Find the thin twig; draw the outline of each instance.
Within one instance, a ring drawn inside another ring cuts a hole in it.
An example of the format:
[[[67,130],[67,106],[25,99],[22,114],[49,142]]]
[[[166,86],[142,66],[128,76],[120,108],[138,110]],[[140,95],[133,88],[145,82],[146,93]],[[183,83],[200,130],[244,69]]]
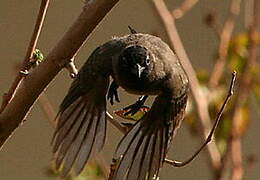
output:
[[[171,46],[175,51],[180,60],[183,67],[189,79],[191,91],[195,103],[195,107],[197,111],[199,118],[204,140],[206,140],[211,127],[211,123],[208,110],[208,103],[206,97],[201,93],[200,86],[197,79],[196,74],[191,64],[183,46],[179,36],[175,25],[175,21],[171,14],[167,8],[163,0],[152,0],[153,3],[158,14],[162,21],[166,31],[171,43]],[[211,167],[215,170],[219,169],[221,161],[220,160],[220,154],[215,143],[213,142],[207,146],[208,153],[210,158]]]
[[[0,115],[0,150],[4,144],[14,131],[21,123],[28,113],[31,108],[38,97],[63,67],[62,65],[66,64],[70,59],[72,59],[81,47],[89,35],[103,18],[114,6],[119,0],[90,0],[92,1],[87,1],[81,13],[74,23],[57,44],[50,52],[44,61],[38,66],[28,75],[24,79],[20,84],[16,91],[15,95]]]
[[[177,8],[172,11],[172,14],[175,19],[178,19],[184,16],[186,12],[187,12],[195,5],[196,5],[199,0],[186,0],[180,5],[181,6]]]
[[[236,72],[233,72],[232,75],[231,83],[230,84],[228,93],[218,113],[217,114],[215,121],[211,130],[206,140],[194,154],[188,159],[182,162],[165,159],[165,162],[176,167],[182,167],[188,164],[195,159],[195,158],[204,148],[212,139],[214,133],[219,123],[220,119],[227,104],[229,100],[233,94],[233,89],[236,77]]]
[[[38,100],[38,102],[42,109],[45,113],[47,117],[47,118],[54,129],[56,126],[56,122],[54,121],[56,118],[56,112],[55,112],[53,107],[49,99],[45,93],[44,91],[39,97]]]
[[[49,4],[49,0],[42,0],[41,3],[36,22],[32,36],[28,47],[27,52],[23,61],[21,69],[18,73],[8,92],[3,95],[3,99],[2,104],[0,109],[0,113],[3,112],[3,111],[9,102],[10,102],[14,95],[20,83],[25,76],[22,72],[28,72],[28,71],[30,68],[29,62],[33,55],[33,53],[36,47],[41,31],[42,27]]]
[[[210,78],[208,86],[211,88],[213,88],[217,86],[223,72],[224,67],[228,53],[228,49],[229,43],[231,39],[235,24],[236,17],[239,15],[240,11],[241,0],[231,0],[229,9],[229,13],[228,17],[223,26],[223,28],[221,32],[219,45],[218,50],[218,57],[214,65]]]

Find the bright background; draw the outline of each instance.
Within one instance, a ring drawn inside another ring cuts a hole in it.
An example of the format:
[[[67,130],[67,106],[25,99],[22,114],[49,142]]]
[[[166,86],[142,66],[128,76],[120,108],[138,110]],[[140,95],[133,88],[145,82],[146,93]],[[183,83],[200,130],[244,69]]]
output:
[[[49,164],[52,156],[50,142],[53,132],[52,128],[40,106],[36,103],[24,124],[15,133],[5,145],[3,149],[0,153],[0,180],[46,180],[51,178],[45,176],[44,171]],[[38,11],[40,1],[29,0],[25,1],[5,0],[1,0],[0,5],[0,53],[1,57],[0,76],[0,93],[1,95],[8,90],[14,78],[14,67],[23,60],[31,36]],[[113,36],[120,36],[128,33],[127,25],[130,25],[138,31],[148,33],[155,33],[164,36],[164,31],[158,17],[149,1],[133,0],[121,0],[118,4],[108,15],[93,32],[76,58],[76,63],[79,68],[95,48],[108,40]],[[211,10],[218,12],[220,19],[225,18],[228,5],[224,0],[202,0],[182,18],[177,21],[178,30],[182,39],[187,52],[196,71],[205,67],[209,72],[212,67],[212,61],[217,45],[217,41],[214,33],[203,22],[204,15]],[[51,2],[40,38],[38,47],[46,56],[63,35],[81,11],[84,1],[56,0]],[[212,179],[208,168],[205,153],[201,153],[192,163],[185,167],[181,168],[173,168],[166,164],[162,170],[160,180],[177,179],[192,179],[205,180]],[[183,160],[196,150],[201,143],[200,139],[192,137],[184,124],[173,141],[169,155],[172,159]],[[66,93],[71,81],[66,71],[62,71],[46,90],[47,94],[57,111],[59,104]],[[259,143],[260,141],[259,132],[260,122],[255,119],[251,123],[247,133],[243,139],[243,150],[245,156],[252,153],[259,155],[260,149]],[[109,163],[114,150],[122,135],[118,130],[113,127],[109,124],[108,134],[105,148],[102,152]],[[260,176],[260,165],[258,162],[254,168],[246,171],[246,180],[257,180]],[[118,105],[112,108],[120,108],[134,101],[136,97],[127,95],[123,91],[119,91],[122,102],[119,107]],[[168,0],[168,7],[172,8],[179,4],[180,0],[173,2]],[[235,32],[239,32],[244,19],[240,18],[240,22],[237,26]],[[109,107],[111,112],[114,110]]]

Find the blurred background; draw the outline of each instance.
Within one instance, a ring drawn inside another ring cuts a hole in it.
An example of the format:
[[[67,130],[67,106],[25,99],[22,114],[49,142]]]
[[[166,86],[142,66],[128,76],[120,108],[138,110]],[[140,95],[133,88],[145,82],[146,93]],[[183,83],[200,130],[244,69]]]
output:
[[[53,132],[53,128],[38,103],[35,103],[25,122],[14,134],[5,145],[0,154],[0,179],[3,180],[53,180],[58,178],[47,173],[52,158],[50,142]],[[1,62],[0,71],[0,93],[1,95],[7,91],[14,79],[17,68],[25,55],[28,46],[35,22],[40,4],[40,1],[29,0],[25,1],[5,0],[1,0],[0,5],[0,34],[1,38],[0,45]],[[219,42],[215,32],[205,24],[205,18],[208,13],[213,12],[216,14],[220,23],[224,21],[228,13],[229,1],[223,0],[200,0],[195,6],[180,19],[176,21],[179,33],[185,48],[194,68],[197,72],[206,73],[211,72],[216,58],[217,50]],[[76,57],[76,66],[80,67],[95,48],[115,36],[121,36],[129,33],[127,27],[129,24],[138,31],[157,35],[161,37],[164,41],[168,42],[166,35],[159,18],[155,10],[150,1],[130,0],[121,0],[92,33],[85,44]],[[41,50],[46,56],[64,34],[79,14],[84,4],[83,0],[73,1],[67,0],[50,1],[50,5],[37,48]],[[252,107],[247,113],[251,113],[246,124],[246,131],[243,135],[242,140],[243,162],[245,173],[244,179],[249,180],[257,180],[260,176],[260,170],[259,156],[260,148],[259,144],[260,140],[259,131],[260,126],[259,115],[259,104],[255,100]],[[193,179],[206,180],[213,179],[211,169],[209,169],[207,157],[204,150],[191,164],[181,168],[174,168],[165,164],[161,172],[160,180],[177,179]],[[176,136],[171,147],[168,155],[171,159],[178,160],[183,160],[190,156],[199,146],[202,142],[200,137],[196,136],[192,131],[189,123],[183,123]],[[57,111],[59,105],[66,93],[72,81],[68,73],[65,69],[51,83],[45,92],[53,105],[55,111]],[[101,154],[105,159],[109,166],[114,149],[122,136],[122,134],[108,122],[108,134],[105,147]],[[114,106],[108,106],[110,112],[123,107],[135,101],[137,97],[127,94],[122,90],[120,90],[121,103]],[[244,20],[245,13],[244,8],[245,4],[242,2],[241,7],[241,11],[234,29],[234,36],[245,31]],[[179,6],[182,1],[178,0],[173,1],[167,0],[166,2],[169,9],[173,9]],[[226,73],[223,78],[223,82],[227,84],[231,77],[230,73]],[[250,99],[255,99],[251,95]],[[254,162],[250,164],[253,158]]]

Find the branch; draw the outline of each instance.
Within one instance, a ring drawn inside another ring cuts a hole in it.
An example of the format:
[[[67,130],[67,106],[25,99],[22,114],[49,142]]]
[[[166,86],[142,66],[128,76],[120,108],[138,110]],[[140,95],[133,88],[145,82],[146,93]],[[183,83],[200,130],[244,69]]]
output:
[[[32,36],[28,47],[27,52],[24,58],[21,69],[18,73],[13,83],[8,91],[8,92],[3,95],[3,99],[2,104],[0,109],[0,113],[3,112],[3,111],[9,102],[10,102],[14,95],[20,83],[25,76],[22,72],[27,72],[30,68],[29,62],[33,55],[33,53],[36,47],[42,27],[49,4],[49,0],[42,0],[41,3],[36,22]]]
[[[97,25],[119,0],[91,0],[86,2],[82,12],[64,36],[52,50],[48,55],[45,60],[28,75],[24,79],[20,84],[13,98],[0,115],[0,149],[13,132],[21,123],[28,113],[34,103],[39,96],[67,62],[74,57],[77,52],[84,43],[89,34],[90,34]]]
[[[225,107],[233,94],[233,90],[236,77],[236,72],[233,72],[232,75],[232,77],[228,92],[228,93],[218,113],[217,114],[215,121],[211,130],[206,140],[200,147],[190,158],[185,161],[182,162],[174,161],[166,159],[165,162],[172,165],[176,167],[182,167],[188,164],[196,158],[199,153],[203,150],[206,145],[211,141],[215,131],[220,121],[220,119],[222,115],[225,108]]]
[[[177,8],[172,11],[172,16],[176,19],[178,19],[184,16],[186,12],[187,12],[200,0],[185,0],[181,5],[181,6]]]
[[[199,118],[202,131],[203,129],[203,135],[205,141],[211,125],[210,120],[207,104],[208,104],[206,97],[202,95],[202,93],[200,90],[200,86],[196,77],[196,74],[185,51],[179,36],[175,25],[175,21],[174,19],[167,8],[163,0],[153,0],[153,5],[154,3],[155,8],[159,15],[162,21],[166,31],[171,43],[171,46],[175,51],[180,60],[183,67],[189,79],[191,91],[195,103],[195,107],[197,111]],[[214,142],[211,142],[207,147],[207,148],[209,155],[212,168],[216,170],[220,167],[220,155]]]
[[[210,88],[213,88],[217,86],[222,74],[227,56],[228,54],[228,49],[229,43],[231,39],[235,24],[236,17],[239,15],[240,11],[241,0],[231,0],[230,6],[229,9],[229,14],[227,19],[224,24],[220,37],[220,41],[218,49],[218,57],[213,68],[212,72],[210,76],[209,85]]]
[[[49,121],[52,127],[55,128],[56,126],[56,122],[54,121],[56,118],[56,114],[57,114],[54,110],[54,109],[45,92],[44,92],[39,96],[38,101],[38,102],[45,114],[46,114],[47,118]]]
[[[249,38],[249,56],[247,61],[241,72],[240,83],[238,89],[238,93],[236,97],[231,116],[232,120],[231,133],[227,143],[227,151],[225,155],[225,160],[223,166],[225,167],[228,162],[228,157],[232,158],[231,159],[232,165],[232,180],[239,180],[243,179],[242,151],[241,144],[241,134],[239,131],[239,123],[238,119],[240,115],[239,112],[241,108],[245,105],[248,100],[248,97],[250,93],[252,82],[254,75],[253,69],[256,65],[257,55],[257,28],[259,28],[260,12],[260,0],[254,0],[254,5],[252,10],[253,14],[252,19],[248,34]]]

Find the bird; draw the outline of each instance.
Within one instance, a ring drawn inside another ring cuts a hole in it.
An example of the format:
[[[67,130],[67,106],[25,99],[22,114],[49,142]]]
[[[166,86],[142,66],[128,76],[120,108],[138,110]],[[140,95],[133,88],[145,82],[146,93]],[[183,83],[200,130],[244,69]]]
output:
[[[189,83],[188,78],[178,58],[167,44],[158,37],[144,33],[138,33],[132,30],[130,34],[125,35],[121,37],[115,37],[95,49],[81,68],[78,73],[61,104],[56,120],[57,124],[52,141],[56,167],[59,168],[63,165],[62,176],[66,177],[72,168],[78,176],[90,157],[96,155],[102,148],[104,144],[106,136],[107,116],[106,117],[107,105],[107,98],[112,102],[114,97],[119,102],[117,91],[118,86],[122,88],[128,93],[142,96],[129,109],[136,109],[142,105],[148,96],[156,96],[156,97],[149,111],[138,121],[133,126],[122,138],[117,146],[113,157],[117,162],[116,167],[111,180],[141,180],[145,179],[149,180],[159,176],[159,172],[162,166],[172,140],[184,117],[188,96]],[[110,78],[111,76],[113,81],[109,88]]]

